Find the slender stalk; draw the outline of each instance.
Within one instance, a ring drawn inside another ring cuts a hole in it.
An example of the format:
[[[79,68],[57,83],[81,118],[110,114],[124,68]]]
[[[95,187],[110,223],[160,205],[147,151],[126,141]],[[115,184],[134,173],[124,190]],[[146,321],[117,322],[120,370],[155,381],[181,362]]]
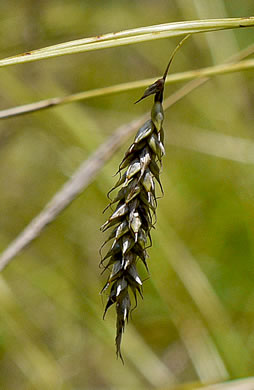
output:
[[[153,79],[150,78],[127,83],[123,83],[107,87],[95,89],[88,91],[81,92],[62,97],[56,97],[43,100],[36,102],[2,110],[0,110],[0,119],[5,119],[41,110],[79,101],[102,96],[124,92],[144,87],[152,83]],[[166,78],[165,83],[168,84],[176,83],[204,77],[212,77],[225,74],[249,70],[254,68],[254,60],[246,60],[236,63],[226,64],[222,64],[210,67],[203,68],[196,70],[172,74]],[[252,51],[254,50],[254,45],[251,45]]]

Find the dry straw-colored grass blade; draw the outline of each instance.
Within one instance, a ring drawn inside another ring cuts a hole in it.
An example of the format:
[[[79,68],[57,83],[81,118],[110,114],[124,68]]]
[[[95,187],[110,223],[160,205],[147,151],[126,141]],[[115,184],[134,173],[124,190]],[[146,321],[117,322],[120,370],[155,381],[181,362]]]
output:
[[[153,79],[149,78],[149,79],[134,81],[86,91],[76,93],[61,97],[55,97],[38,101],[38,102],[31,103],[6,109],[0,110],[0,119],[5,119],[22,115],[71,103],[83,100],[124,92],[144,87],[152,83]],[[231,59],[232,63],[221,64],[195,70],[171,74],[165,79],[165,84],[170,84],[208,77],[212,77],[236,72],[240,72],[250,70],[254,68],[254,61],[253,59],[241,61],[240,60],[253,52],[254,47],[252,44],[248,49],[248,53],[246,53],[246,49],[239,53]],[[232,62],[234,61],[240,61],[238,62]]]

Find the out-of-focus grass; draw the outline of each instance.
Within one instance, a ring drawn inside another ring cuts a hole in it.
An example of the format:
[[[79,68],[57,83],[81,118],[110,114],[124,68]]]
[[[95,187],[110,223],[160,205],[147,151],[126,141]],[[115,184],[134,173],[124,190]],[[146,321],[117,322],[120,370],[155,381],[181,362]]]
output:
[[[98,250],[104,238],[98,230],[104,219],[101,212],[106,205],[106,193],[114,182],[113,175],[124,152],[124,148],[110,161],[90,187],[27,249],[3,272],[0,288],[0,388],[39,389],[168,388],[185,383],[197,383],[187,388],[196,388],[198,383],[218,382],[253,375],[254,340],[253,335],[254,318],[253,259],[254,249],[253,208],[254,168],[249,149],[244,149],[242,145],[253,147],[252,71],[239,75],[228,75],[212,80],[166,112],[165,124],[167,147],[162,177],[165,193],[158,206],[158,223],[153,235],[153,247],[150,251],[149,266],[152,277],[144,283],[144,299],[133,314],[123,339],[124,367],[114,357],[114,310],[102,321],[103,299],[98,293],[104,283],[98,269],[99,257]],[[0,203],[0,248],[4,249],[39,211],[81,162],[119,125],[127,122],[149,109],[149,101],[133,106],[140,93],[129,92],[118,96],[109,96],[0,122],[0,174],[1,180]],[[250,0],[239,6],[239,1],[224,2],[218,0],[205,8],[203,0],[165,2],[161,0],[132,2],[111,0],[102,6],[91,1],[46,1],[36,2],[22,0],[17,8],[13,1],[0,4],[0,41],[4,56],[80,37],[152,24],[208,17],[247,16],[253,14],[254,6]],[[44,98],[154,76],[162,71],[176,40],[166,40],[22,65],[0,71],[0,109]],[[216,32],[193,37],[175,60],[172,71],[182,71],[215,64],[252,43],[252,29],[238,31]],[[167,86],[166,96],[178,87]],[[242,155],[236,146],[238,137]]]

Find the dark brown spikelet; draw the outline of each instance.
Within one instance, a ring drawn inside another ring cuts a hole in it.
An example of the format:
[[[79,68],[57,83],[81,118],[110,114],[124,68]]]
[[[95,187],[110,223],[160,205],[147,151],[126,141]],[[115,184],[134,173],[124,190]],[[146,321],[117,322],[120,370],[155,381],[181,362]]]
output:
[[[155,95],[150,119],[139,129],[132,144],[126,153],[119,167],[120,178],[111,191],[120,188],[117,194],[109,206],[116,204],[114,212],[108,219],[101,228],[103,232],[112,227],[110,235],[103,245],[112,240],[112,245],[101,261],[101,266],[111,271],[102,292],[110,290],[103,318],[111,305],[116,304],[117,319],[116,324],[116,352],[123,362],[120,345],[125,326],[128,320],[131,307],[130,291],[132,291],[136,307],[138,293],[142,298],[142,282],[136,268],[138,259],[140,259],[148,272],[147,261],[147,249],[151,244],[151,236],[150,232],[156,221],[156,214],[157,200],[155,190],[156,181],[162,190],[160,175],[162,158],[165,153],[163,140],[164,136],[163,125],[164,114],[162,105],[165,80],[169,67],[176,52],[188,35],[179,44],[173,52],[163,77],[155,82],[145,90],[144,94],[137,102],[153,94]]]

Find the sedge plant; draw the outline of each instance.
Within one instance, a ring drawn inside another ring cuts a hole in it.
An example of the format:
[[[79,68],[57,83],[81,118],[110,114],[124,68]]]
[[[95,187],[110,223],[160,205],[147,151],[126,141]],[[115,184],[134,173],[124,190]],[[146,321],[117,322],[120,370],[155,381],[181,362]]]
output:
[[[155,183],[158,183],[163,194],[163,190],[160,179],[160,175],[162,164],[162,158],[165,154],[163,125],[164,115],[162,103],[165,83],[169,68],[177,51],[189,36],[188,34],[176,47],[171,56],[163,76],[147,88],[142,96],[136,103],[151,95],[155,95],[150,118],[138,131],[133,142],[127,151],[119,166],[119,179],[109,193],[114,190],[120,188],[108,207],[116,204],[114,212],[101,227],[102,232],[112,228],[110,235],[103,245],[113,240],[112,244],[100,263],[104,270],[111,270],[102,291],[110,290],[106,305],[103,318],[111,305],[116,304],[116,354],[123,360],[121,352],[121,341],[125,326],[128,320],[132,304],[129,291],[132,291],[135,303],[134,309],[137,305],[137,292],[142,298],[142,281],[136,268],[139,258],[148,272],[147,260],[147,248],[152,245],[151,230],[155,226],[157,201]]]

